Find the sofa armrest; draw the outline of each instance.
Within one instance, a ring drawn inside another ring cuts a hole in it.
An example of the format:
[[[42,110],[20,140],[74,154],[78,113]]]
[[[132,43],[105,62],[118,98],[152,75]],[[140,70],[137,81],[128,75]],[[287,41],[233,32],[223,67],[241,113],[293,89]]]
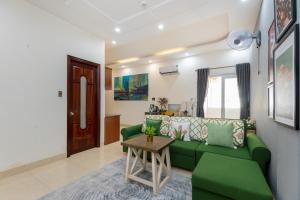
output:
[[[124,127],[121,131],[121,133],[123,137],[123,141],[127,140],[129,137],[142,133],[142,124],[137,125],[133,126],[132,126],[125,128]],[[123,152],[127,152],[127,149],[129,149],[125,146],[123,146]]]
[[[267,165],[270,161],[271,157],[271,153],[267,147],[260,138],[256,135],[252,133],[247,135],[247,141],[248,147],[252,160],[256,161],[260,166],[264,174],[266,174],[266,171]]]

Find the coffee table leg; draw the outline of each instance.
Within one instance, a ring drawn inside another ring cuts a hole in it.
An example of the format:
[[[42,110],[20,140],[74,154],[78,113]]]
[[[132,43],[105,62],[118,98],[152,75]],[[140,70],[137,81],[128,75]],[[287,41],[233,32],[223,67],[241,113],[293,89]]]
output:
[[[132,154],[132,150],[131,147],[128,147],[127,158],[126,166],[125,177],[125,181],[128,182],[128,178],[130,171],[130,162]]]
[[[171,165],[170,158],[169,147],[167,147],[166,150],[166,157],[167,171],[167,175],[170,176],[171,176]]]
[[[156,157],[155,153],[151,152],[152,168],[152,174],[153,190],[154,194],[157,194],[157,164]]]
[[[145,170],[146,169],[147,157],[147,151],[143,150],[143,169]]]

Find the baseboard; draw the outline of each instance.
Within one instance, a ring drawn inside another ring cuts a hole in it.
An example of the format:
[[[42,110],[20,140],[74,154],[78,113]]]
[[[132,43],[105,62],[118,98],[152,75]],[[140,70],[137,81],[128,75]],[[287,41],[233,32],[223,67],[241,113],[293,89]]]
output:
[[[0,179],[10,176],[27,171],[44,165],[60,160],[67,157],[67,154],[65,153],[63,154],[61,154],[44,159],[40,160],[24,165],[7,170],[0,172]]]

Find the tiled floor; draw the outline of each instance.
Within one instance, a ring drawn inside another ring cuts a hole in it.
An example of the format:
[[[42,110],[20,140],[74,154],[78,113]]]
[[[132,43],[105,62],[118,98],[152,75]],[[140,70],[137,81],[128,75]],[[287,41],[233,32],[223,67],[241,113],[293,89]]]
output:
[[[125,155],[122,151],[120,141],[112,144],[89,150],[55,162],[36,168],[26,172],[2,179],[0,179],[0,200],[29,200],[36,199],[52,191],[77,179],[114,161],[124,157]],[[182,173],[191,177],[191,172],[177,169],[172,169],[180,173]]]

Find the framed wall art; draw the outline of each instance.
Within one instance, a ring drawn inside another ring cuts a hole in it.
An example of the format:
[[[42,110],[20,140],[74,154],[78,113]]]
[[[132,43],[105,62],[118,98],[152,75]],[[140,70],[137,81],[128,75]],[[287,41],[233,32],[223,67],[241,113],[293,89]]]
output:
[[[296,0],[274,0],[274,7],[276,34],[276,40],[278,43],[283,36],[294,23],[296,20]]]
[[[273,51],[275,47],[276,43],[275,25],[275,21],[273,21],[269,29],[268,34],[268,82],[269,84],[273,82],[273,72],[274,68],[273,57]]]
[[[274,110],[274,117],[275,121],[276,121],[294,128],[298,130],[299,122],[299,70],[299,24],[293,26],[289,32],[285,35],[277,46],[274,51]]]
[[[114,100],[138,100],[147,101],[148,99],[148,74],[139,74],[135,75],[131,75],[119,77],[115,77],[114,80]]]
[[[274,90],[273,83],[269,85],[267,89],[268,89],[268,117],[272,119],[274,119]]]

